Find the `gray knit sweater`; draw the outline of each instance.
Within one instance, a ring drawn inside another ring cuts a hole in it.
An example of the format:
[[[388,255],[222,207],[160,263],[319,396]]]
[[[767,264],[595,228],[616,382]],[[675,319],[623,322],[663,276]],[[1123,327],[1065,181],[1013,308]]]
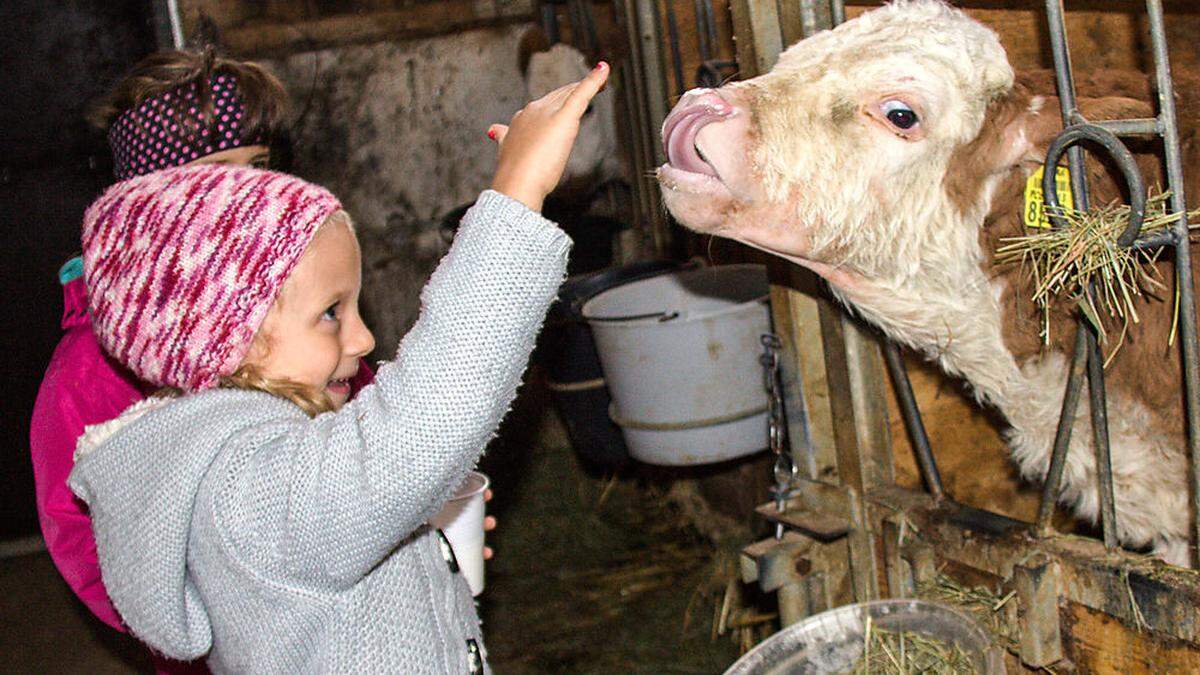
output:
[[[464,219],[455,242],[422,293],[422,316],[400,345],[395,361],[381,366],[375,381],[341,410],[310,419],[293,404],[260,392],[218,390],[180,398],[129,423],[76,463],[68,483],[89,504],[104,581],[118,611],[136,636],[170,657],[188,660],[206,656],[214,672],[263,673],[466,673],[483,644],[473,600],[464,578],[453,571],[427,523],[473,466],[512,402],[546,311],[564,275],[569,239],[554,224],[505,196],[487,190]]]

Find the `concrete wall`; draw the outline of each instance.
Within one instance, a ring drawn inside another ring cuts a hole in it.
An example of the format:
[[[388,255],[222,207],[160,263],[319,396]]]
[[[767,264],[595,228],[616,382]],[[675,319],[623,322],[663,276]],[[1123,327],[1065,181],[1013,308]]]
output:
[[[380,43],[297,53],[268,63],[279,73],[294,101],[294,172],[328,187],[341,198],[357,224],[364,249],[364,306],[377,339],[379,357],[390,357],[399,338],[415,321],[419,307],[419,291],[446,247],[436,227],[443,213],[472,200],[488,185],[495,165],[495,147],[485,135],[489,123],[506,122],[525,102],[525,86],[518,68],[517,43],[524,26],[512,26],[400,43]]]

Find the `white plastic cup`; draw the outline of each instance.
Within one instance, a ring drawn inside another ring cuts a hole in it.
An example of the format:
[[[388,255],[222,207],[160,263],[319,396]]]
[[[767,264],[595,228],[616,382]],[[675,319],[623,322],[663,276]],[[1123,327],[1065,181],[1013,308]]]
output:
[[[429,522],[433,527],[442,530],[450,544],[460,570],[467,580],[473,596],[478,596],[484,589],[484,561],[483,557],[485,504],[483,496],[491,481],[482,472],[472,471],[466,477],[455,494]]]

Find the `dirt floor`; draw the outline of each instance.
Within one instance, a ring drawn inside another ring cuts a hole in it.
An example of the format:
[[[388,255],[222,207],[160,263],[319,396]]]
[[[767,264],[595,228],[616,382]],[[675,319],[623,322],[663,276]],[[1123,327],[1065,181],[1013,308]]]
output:
[[[499,518],[499,528],[488,535],[497,556],[487,565],[486,590],[479,600],[491,665],[497,673],[720,673],[740,655],[738,641],[765,634],[764,615],[747,611],[747,620],[756,627],[713,635],[714,608],[723,598],[737,558],[700,538],[668,504],[661,476],[652,481],[628,475],[614,478],[583,470],[538,386],[527,387],[481,467],[491,476],[496,495],[488,510]],[[0,673],[114,673],[153,672],[143,648],[99,623],[74,599],[44,552],[0,560]]]
[[[669,503],[661,477],[651,480],[583,470],[555,416],[542,414],[536,391],[528,391],[480,467],[492,477],[497,493],[490,507],[499,519],[499,528],[488,537],[497,554],[486,570],[488,590],[481,596],[481,612],[492,665],[498,673],[720,673],[739,656],[736,634],[713,635],[714,611],[736,569],[732,548],[720,550],[698,535]]]

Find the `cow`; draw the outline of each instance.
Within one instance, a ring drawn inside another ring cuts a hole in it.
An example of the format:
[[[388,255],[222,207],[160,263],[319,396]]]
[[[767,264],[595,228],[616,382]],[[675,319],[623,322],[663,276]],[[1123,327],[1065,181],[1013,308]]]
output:
[[[1026,178],[1045,160],[1047,146],[1062,129],[1059,101],[1046,74],[1016,75],[995,32],[939,0],[898,0],[789,47],[769,73],[714,89],[694,89],[682,97],[662,125],[668,162],[656,171],[664,203],[676,220],[694,231],[731,238],[808,268],[825,279],[834,295],[863,319],[967,382],[978,403],[998,409],[1007,423],[1006,440],[1023,477],[1040,482],[1047,473],[1073,346],[1073,303],[1061,298],[1051,309],[1049,345],[1039,337],[1042,315],[1032,302],[1033,282],[1018,266],[998,264],[995,251],[1003,239],[1022,234],[1021,205]],[[1167,347],[1173,308],[1170,281],[1165,292],[1138,300],[1141,321],[1107,370],[1107,404],[1119,541],[1128,548],[1148,549],[1168,562],[1187,565],[1190,520],[1179,357]],[[1099,500],[1087,400],[1076,415],[1059,498],[1083,519],[1097,521]],[[1144,100],[1092,90],[1079,100],[1080,111],[1091,120],[1153,117],[1154,109]],[[1104,161],[1088,161],[1094,205],[1122,196],[1122,183]],[[1189,101],[1179,107],[1186,158],[1194,154],[1196,119]],[[1162,183],[1160,161],[1149,153],[1137,156],[1148,184]],[[1165,280],[1174,278],[1169,263],[1161,263]],[[1193,176],[1188,176],[1188,192],[1197,194]]]

